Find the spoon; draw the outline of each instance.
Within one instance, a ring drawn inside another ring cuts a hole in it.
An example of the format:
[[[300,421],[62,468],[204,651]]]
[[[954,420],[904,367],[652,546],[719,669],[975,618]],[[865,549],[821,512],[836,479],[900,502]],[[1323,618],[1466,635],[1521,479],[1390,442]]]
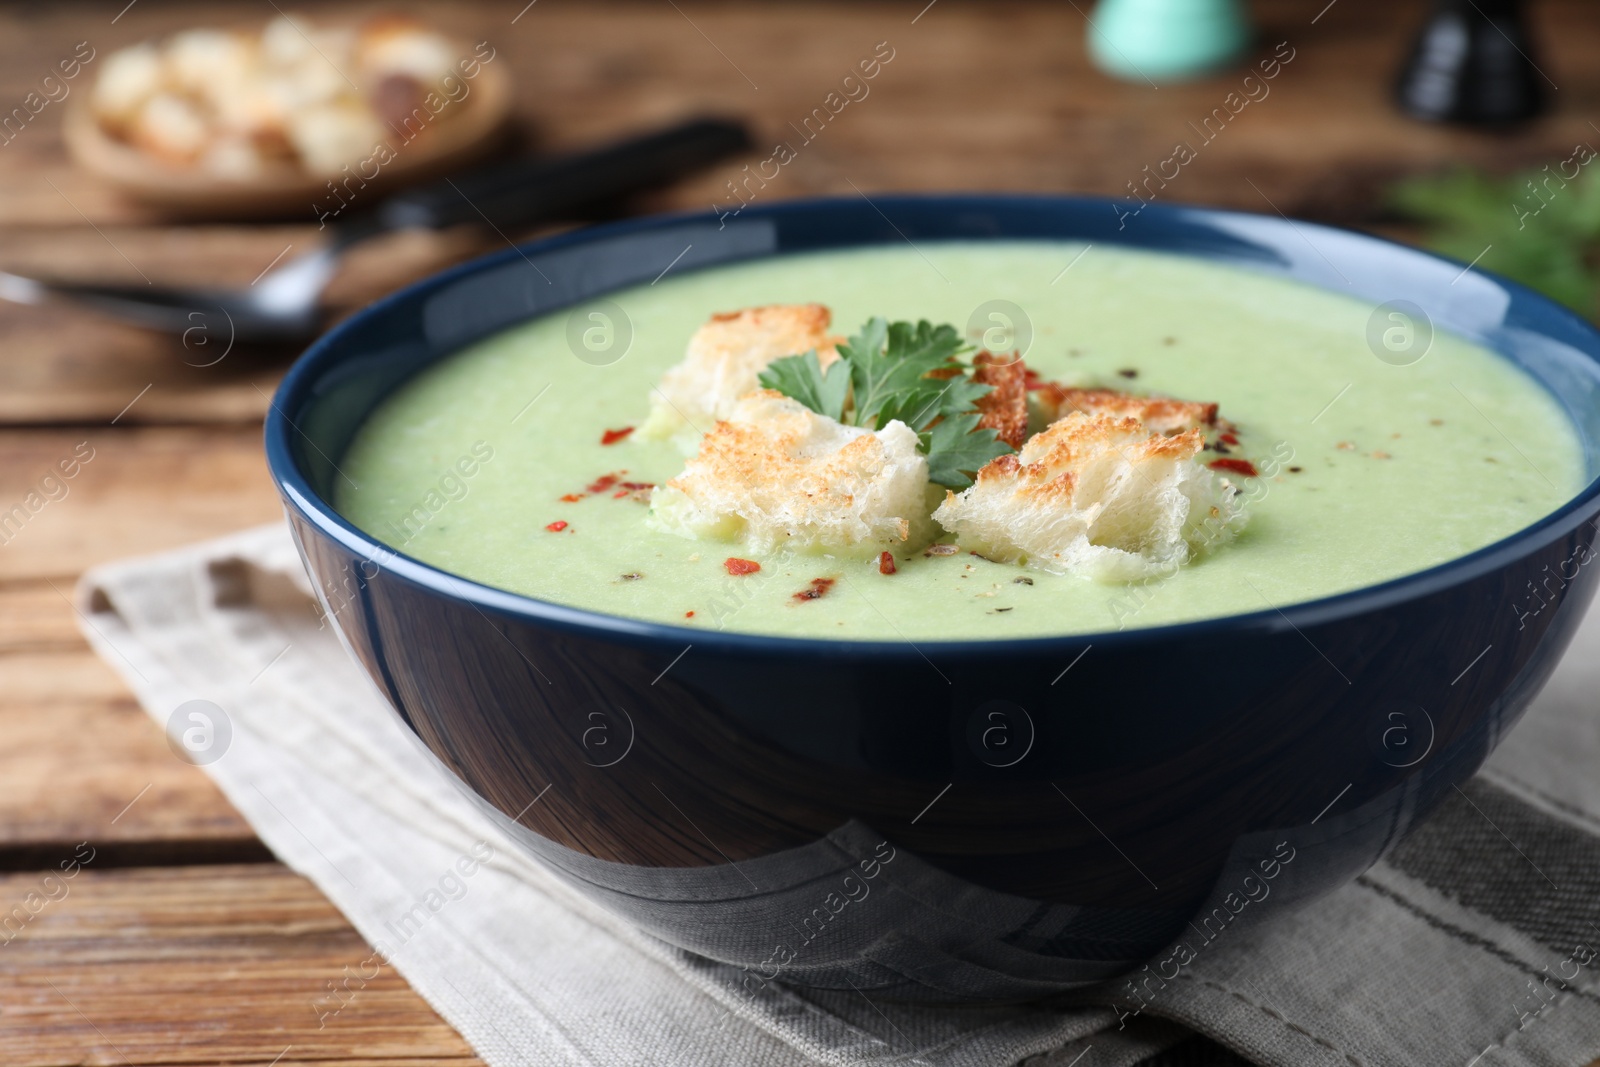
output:
[[[178,334],[207,325],[207,317],[221,312],[238,342],[291,342],[308,340],[320,332],[323,315],[318,301],[345,251],[370,237],[403,229],[439,229],[465,223],[486,224],[501,232],[563,217],[577,209],[611,201],[622,195],[665,184],[750,146],[744,126],[723,120],[700,119],[570,156],[517,160],[391,197],[369,212],[329,224],[330,238],[316,250],[270,270],[248,288],[173,287],[86,283],[37,279],[0,271],[0,299],[30,305],[62,297],[123,321],[154,330]]]

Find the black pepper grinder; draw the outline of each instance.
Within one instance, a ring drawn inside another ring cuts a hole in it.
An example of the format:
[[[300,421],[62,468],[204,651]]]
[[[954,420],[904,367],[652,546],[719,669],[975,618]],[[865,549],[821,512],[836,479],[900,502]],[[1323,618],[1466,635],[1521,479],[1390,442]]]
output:
[[[1528,120],[1545,109],[1545,78],[1535,63],[1519,0],[1436,0],[1432,13],[1423,28],[1395,87],[1399,107],[1411,116],[1428,121],[1483,125],[1503,125]]]

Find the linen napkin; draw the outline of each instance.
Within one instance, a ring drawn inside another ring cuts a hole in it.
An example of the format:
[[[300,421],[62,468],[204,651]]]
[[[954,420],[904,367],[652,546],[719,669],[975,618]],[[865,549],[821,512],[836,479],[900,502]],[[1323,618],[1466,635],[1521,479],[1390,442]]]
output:
[[[84,633],[175,743],[204,767],[279,859],[317,884],[375,949],[353,979],[393,966],[494,1067],[527,1064],[873,1065],[1103,1067],[1212,1064],[1447,1065],[1585,1065],[1600,1056],[1600,618],[1591,615],[1553,681],[1485,770],[1365,877],[1299,911],[1221,936],[1169,982],[1114,981],[1067,1002],[954,1008],[921,1006],[766,984],[752,997],[736,969],[684,953],[592,906],[515,849],[417,746],[320,619],[287,529],[271,525],[171,553],[101,566],[85,575],[78,592]],[[329,997],[318,1013],[324,1027],[361,1008],[359,997]]]

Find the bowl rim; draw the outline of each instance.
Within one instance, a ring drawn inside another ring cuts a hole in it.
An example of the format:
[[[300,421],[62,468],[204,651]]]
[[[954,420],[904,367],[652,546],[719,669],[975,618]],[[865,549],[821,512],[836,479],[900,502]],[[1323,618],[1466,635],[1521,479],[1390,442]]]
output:
[[[1501,540],[1428,568],[1326,597],[1190,621],[1081,633],[951,640],[824,638],[714,630],[638,619],[558,603],[476,582],[403,554],[350,523],[314,491],[296,461],[291,435],[300,431],[289,415],[314,396],[314,379],[343,360],[342,343],[367,322],[437,290],[528,255],[676,227],[720,221],[717,212],[688,211],[653,215],[574,230],[486,254],[423,278],[362,308],[325,332],[295,360],[273,396],[263,425],[268,470],[285,503],[320,533],[379,570],[480,611],[563,632],[681,655],[687,645],[709,653],[859,660],[930,660],[928,652],[951,657],[1045,656],[1086,651],[1088,646],[1124,647],[1201,637],[1295,632],[1389,607],[1485,576],[1591,522],[1600,528],[1600,476],[1592,479],[1562,505]],[[1242,219],[1303,234],[1307,231],[1345,235],[1382,250],[1468,268],[1462,261],[1358,230],[1259,213],[1181,204],[1148,203],[1142,208],[1160,222]],[[981,209],[984,205],[1057,207],[1118,204],[1115,197],[991,192],[875,195],[870,203],[881,212],[900,206]],[[1600,329],[1576,313],[1520,283],[1474,266],[1470,268],[1505,289],[1514,299],[1595,339],[1597,352],[1584,354],[1600,365]],[[753,220],[859,205],[857,197],[796,198],[743,209]],[[1204,257],[1170,249],[1166,254]],[[1542,387],[1553,392],[1550,382],[1535,378]]]

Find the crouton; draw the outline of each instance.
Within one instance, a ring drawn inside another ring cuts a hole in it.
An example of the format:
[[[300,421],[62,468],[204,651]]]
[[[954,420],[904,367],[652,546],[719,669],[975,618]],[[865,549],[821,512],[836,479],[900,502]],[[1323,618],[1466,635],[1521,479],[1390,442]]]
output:
[[[206,147],[207,129],[204,115],[198,107],[185,97],[163,92],[147,98],[134,120],[131,135],[135,144],[143,151],[166,162],[180,164],[192,161]]]
[[[286,133],[305,169],[315,175],[336,174],[344,165],[358,163],[383,138],[384,127],[364,105],[340,102],[307,107],[296,110],[289,120]]]
[[[1027,386],[1027,370],[1020,356],[1005,357],[984,351],[974,357],[972,378],[977,383],[991,386],[993,390],[975,402],[981,417],[977,425],[978,429],[994,429],[998,438],[1015,449],[1020,449],[1027,435],[1028,425]]]
[[[758,376],[773,360],[815,349],[824,368],[839,358],[835,345],[841,339],[828,334],[832,311],[820,304],[764,306],[714,315],[691,337],[684,360],[668,370],[651,396],[652,412],[640,429],[641,437],[657,439],[667,438],[686,425],[707,432],[717,420],[729,418],[741,396],[758,388]]]
[[[162,90],[164,79],[163,54],[151,44],[139,44],[110,54],[104,62],[93,91],[93,106],[107,129],[124,136],[147,100]]]
[[[445,78],[455,73],[456,60],[451,42],[408,15],[384,15],[367,21],[362,27],[354,48],[357,67],[374,83],[385,77],[398,76],[413,79],[424,90],[440,88]]]
[[[709,431],[681,474],[652,491],[651,522],[658,528],[686,536],[741,543],[754,553],[779,549],[869,558],[929,532],[928,463],[918,451],[917,434],[897,419],[876,433],[822,416],[774,390],[757,390],[738,400],[728,418]]]
[[[1166,434],[1187,431],[1215,424],[1218,408],[1217,403],[1202,403],[1136,395],[1103,388],[1072,388],[1051,382],[1035,387],[1033,401],[1040,425],[1049,426],[1072,412],[1137,418],[1150,432]]]
[[[1073,412],[1027,441],[1020,453],[1001,456],[978,471],[974,485],[960,494],[949,492],[932,517],[957,536],[961,546],[992,560],[1021,563],[1055,573],[1070,573],[1105,581],[1136,581],[1171,572],[1201,550],[1231,538],[1244,523],[1233,486],[1194,460],[1205,443],[1201,430],[1193,428],[1171,435],[1161,434],[1134,417]]]
[[[229,31],[208,29],[191,29],[177,33],[168,41],[165,50],[167,76],[177,90],[202,97],[218,83],[234,80],[254,63],[254,42],[249,35]]]

